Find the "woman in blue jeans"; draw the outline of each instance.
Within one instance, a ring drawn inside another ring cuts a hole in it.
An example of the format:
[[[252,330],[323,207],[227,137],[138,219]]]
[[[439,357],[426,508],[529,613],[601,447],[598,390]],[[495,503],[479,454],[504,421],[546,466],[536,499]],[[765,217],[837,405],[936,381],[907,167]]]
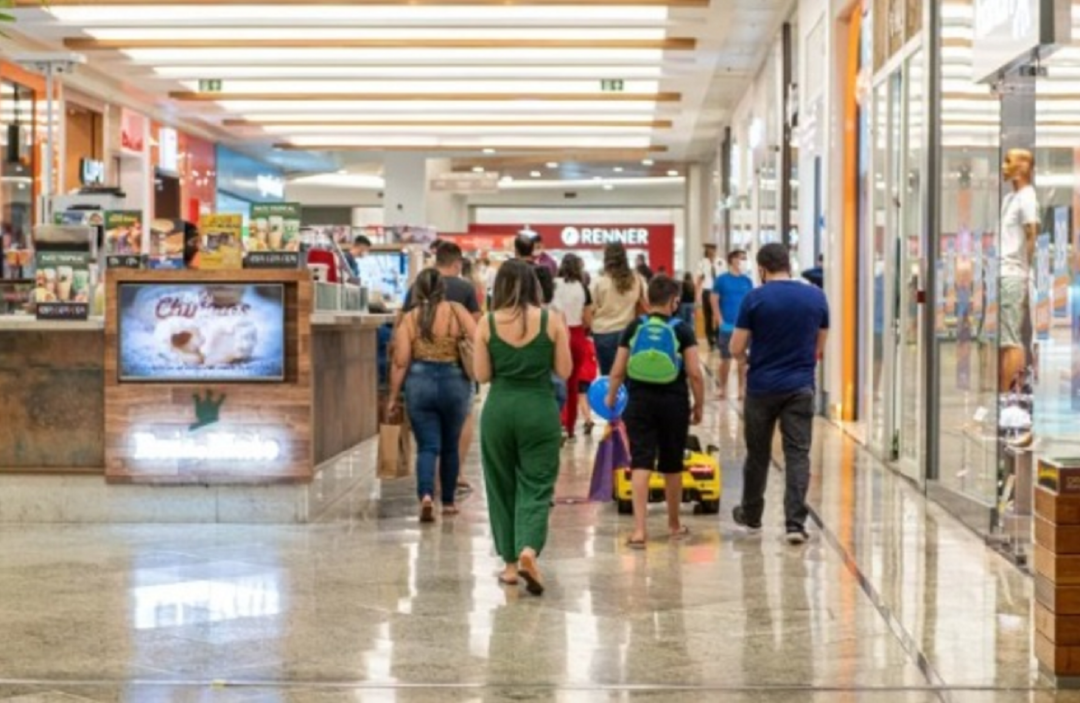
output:
[[[417,444],[417,492],[420,503],[420,522],[434,522],[435,471],[438,463],[443,516],[456,515],[455,494],[460,469],[459,438],[471,407],[472,384],[462,368],[459,345],[463,338],[473,339],[477,327],[471,314],[458,303],[447,302],[445,281],[436,269],[426,269],[418,276],[413,291],[414,308],[402,318],[394,339],[394,350],[388,413],[394,410],[403,385],[405,389],[405,406]]]

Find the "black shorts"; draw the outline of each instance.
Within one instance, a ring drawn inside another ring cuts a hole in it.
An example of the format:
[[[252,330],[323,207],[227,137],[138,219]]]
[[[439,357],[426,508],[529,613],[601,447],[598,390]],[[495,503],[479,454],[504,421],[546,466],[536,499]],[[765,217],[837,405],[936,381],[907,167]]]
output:
[[[689,396],[683,393],[678,393],[650,391],[639,387],[631,390],[629,404],[623,418],[630,444],[631,458],[631,469],[653,469],[664,474],[675,474],[683,472],[684,456],[690,426],[691,412]]]

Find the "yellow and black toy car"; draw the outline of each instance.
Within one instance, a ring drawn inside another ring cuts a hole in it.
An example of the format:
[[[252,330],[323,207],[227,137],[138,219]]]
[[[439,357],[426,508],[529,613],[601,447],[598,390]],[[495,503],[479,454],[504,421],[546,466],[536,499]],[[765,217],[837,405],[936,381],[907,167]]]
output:
[[[722,468],[716,455],[719,451],[717,447],[711,446],[703,452],[698,438],[692,434],[688,439],[686,451],[684,455],[684,469],[682,477],[684,503],[696,503],[695,512],[703,514],[718,514],[720,509],[720,500],[722,492]],[[633,514],[631,468],[620,468],[615,472],[614,489],[614,497],[620,514]],[[649,502],[659,502],[664,500],[664,475],[654,472],[650,478],[649,489]]]

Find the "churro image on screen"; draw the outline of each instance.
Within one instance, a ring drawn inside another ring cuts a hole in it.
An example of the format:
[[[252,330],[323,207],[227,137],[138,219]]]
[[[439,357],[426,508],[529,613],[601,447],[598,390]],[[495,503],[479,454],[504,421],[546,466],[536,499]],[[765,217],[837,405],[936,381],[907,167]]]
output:
[[[284,379],[284,289],[282,285],[212,284],[185,283],[181,284],[126,284],[121,286],[119,300],[120,326],[119,334],[120,376],[121,381],[237,381],[279,381]]]

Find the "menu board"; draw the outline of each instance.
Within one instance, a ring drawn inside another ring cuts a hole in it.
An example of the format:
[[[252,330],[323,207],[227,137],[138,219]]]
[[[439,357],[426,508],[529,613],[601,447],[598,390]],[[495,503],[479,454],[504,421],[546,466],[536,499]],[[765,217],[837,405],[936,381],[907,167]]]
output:
[[[105,213],[105,256],[138,256],[142,254],[143,224],[143,215],[141,211],[110,211]]]
[[[198,256],[198,268],[206,270],[228,270],[241,269],[243,262],[242,236],[243,220],[240,214],[213,214],[202,216],[200,220],[200,250]]]
[[[282,381],[285,375],[285,341],[284,286],[280,284],[220,284],[179,283],[175,284],[120,284],[118,300],[119,334],[119,372],[121,381],[190,382],[229,382]]]
[[[183,220],[159,218],[151,221],[150,232],[150,244],[148,254],[148,266],[152,269],[163,269],[176,270],[184,268],[185,229],[186,224]]]
[[[36,266],[34,300],[38,303],[89,303],[91,298],[90,263],[89,253],[84,252],[67,252],[39,251],[36,255]]]
[[[251,205],[251,226],[250,235],[245,242],[248,252],[278,251],[299,251],[300,241],[301,205],[297,203],[263,203]]]

